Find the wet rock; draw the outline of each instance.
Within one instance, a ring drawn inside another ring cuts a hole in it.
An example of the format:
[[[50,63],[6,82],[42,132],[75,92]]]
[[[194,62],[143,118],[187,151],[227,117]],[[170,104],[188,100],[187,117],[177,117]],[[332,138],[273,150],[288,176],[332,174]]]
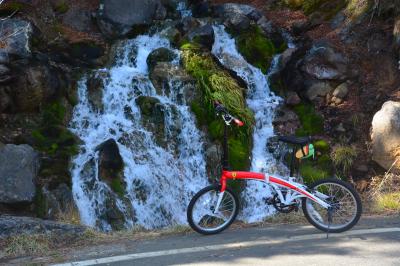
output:
[[[293,106],[297,105],[301,103],[301,99],[296,92],[290,91],[287,96],[285,101],[288,106]]]
[[[70,234],[77,235],[82,235],[87,228],[83,226],[74,225],[61,223],[52,221],[39,219],[30,217],[0,215],[0,238],[3,238],[15,235],[26,234],[47,234],[52,233],[60,235]]]
[[[392,171],[396,173],[400,173],[400,106],[400,102],[389,101],[384,103],[380,111],[379,111],[374,115],[372,123],[372,132],[371,136],[372,144],[373,160],[387,170],[393,165],[393,164],[397,159],[397,163],[393,166]]]
[[[11,72],[9,68],[6,66],[2,64],[0,64],[0,84],[4,84],[7,83],[13,79],[13,78],[10,72]]]
[[[195,81],[191,76],[187,74],[185,70],[179,66],[173,64],[167,63],[158,63],[154,68],[150,74],[150,78],[152,82],[154,87],[156,88],[157,94],[162,95],[164,94],[170,97],[173,95],[176,100],[180,103],[186,102],[190,102],[194,99],[195,87]]]
[[[155,20],[164,20],[167,16],[167,9],[160,3],[158,3],[157,6],[154,17]]]
[[[150,71],[154,68],[157,63],[162,62],[170,62],[174,60],[176,56],[174,52],[172,50],[162,47],[164,48],[159,48],[155,50],[150,53],[147,59],[147,63],[149,67]]]
[[[157,98],[146,96],[140,96],[135,100],[141,111],[143,126],[149,131],[153,133],[156,143],[160,146],[166,148],[168,144],[167,140],[165,138],[165,107],[160,102]]]
[[[214,38],[215,38],[214,34],[214,30],[212,26],[210,25],[207,25],[200,27],[193,30],[188,34],[188,40],[193,41],[202,45],[208,49],[211,50],[214,43]]]
[[[296,52],[297,48],[287,48],[282,54],[280,58],[280,60],[279,64],[281,69],[285,68],[292,58],[293,54]]]
[[[40,65],[36,66],[30,66],[24,69],[24,75],[19,76],[12,91],[13,100],[16,105],[14,109],[17,111],[26,112],[35,111],[46,102],[56,96],[62,88],[61,89],[62,84],[58,73],[53,69],[45,65]]]
[[[35,152],[33,148],[28,145],[19,145],[7,144],[0,148],[0,203],[12,204],[32,202],[34,198],[36,191],[35,181],[37,176],[40,164],[37,152]]]
[[[99,176],[103,179],[114,179],[119,178],[124,166],[123,160],[120,154],[118,145],[114,139],[109,139],[104,142],[97,147],[96,146],[96,151],[99,151]]]
[[[329,82],[317,81],[316,82],[312,82],[307,86],[306,87],[306,98],[311,101],[315,100],[318,97],[324,97],[334,89],[334,88]]]
[[[105,79],[109,75],[105,73],[101,73],[97,72],[97,73],[92,74],[87,80],[86,84],[88,93],[88,100],[90,104],[93,109],[99,112],[103,112],[104,107],[102,97],[103,99],[103,93],[105,85]]]
[[[210,6],[207,0],[202,0],[198,1],[193,1],[194,3],[192,7],[192,15],[197,18],[204,17],[210,15]]]
[[[285,45],[286,41],[283,36],[281,30],[270,21],[263,16],[258,20],[257,19],[257,24],[263,31],[270,40],[274,43],[275,47],[281,47]],[[290,50],[295,48],[290,49],[289,48],[285,56],[291,55],[294,51]]]
[[[302,65],[301,70],[309,75],[314,78],[322,80],[343,80],[347,78],[348,74],[348,59],[344,55],[325,44],[316,44],[308,53],[305,57]]]
[[[205,152],[206,163],[206,167],[208,178],[209,176],[211,180],[211,182],[216,181],[219,177],[221,169],[222,152],[222,148],[221,145],[214,143],[210,143],[207,148]]]
[[[102,0],[98,12],[97,19],[99,27],[105,36],[113,38],[117,37],[121,37],[132,31],[132,29],[150,25],[152,21],[160,16],[160,6],[161,4],[159,0],[150,0],[146,1],[136,0]]]
[[[341,84],[337,87],[336,88],[333,92],[333,96],[337,98],[344,99],[347,95],[349,91],[348,85],[347,83],[343,83]]]
[[[0,87],[0,113],[6,112],[10,112],[12,109],[13,103],[11,95],[11,88],[7,87]]]
[[[78,219],[80,216],[76,215],[78,217],[72,217],[79,212],[78,211],[74,201],[71,189],[65,184],[60,184],[57,188],[53,190],[49,190],[47,186],[43,187],[41,192],[43,196],[42,204],[41,208],[43,209],[42,218],[57,220],[62,218],[65,219]],[[78,222],[77,220],[73,222]]]
[[[0,38],[2,40],[2,44],[0,47],[0,55],[8,59],[11,55],[11,57],[22,58],[29,58],[31,55],[30,43],[32,34],[32,28],[31,23],[20,19],[13,19],[9,19],[1,20],[0,23],[1,27]]]
[[[250,26],[251,21],[255,19],[259,19],[261,16],[257,12],[255,8],[248,5],[229,3],[223,4],[215,6],[213,11],[215,15],[223,19],[224,19],[224,25],[230,29],[234,31],[239,32],[245,30],[247,30]]]
[[[296,113],[286,107],[282,106],[277,111],[276,116],[274,119],[273,123],[275,131],[282,135],[290,135],[294,134],[295,130],[300,127],[300,124],[299,119]]]
[[[200,26],[200,24],[199,20],[190,16],[182,19],[181,23],[179,25],[180,30],[185,34],[186,33]]]

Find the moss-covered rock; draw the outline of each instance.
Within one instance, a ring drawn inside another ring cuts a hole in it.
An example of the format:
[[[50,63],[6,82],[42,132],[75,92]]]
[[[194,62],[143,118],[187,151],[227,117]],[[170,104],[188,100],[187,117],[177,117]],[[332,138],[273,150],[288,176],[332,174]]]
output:
[[[314,106],[310,104],[305,103],[301,103],[303,104],[298,105],[293,108],[296,113],[298,116],[301,123],[301,128],[300,128],[296,131],[296,135],[301,136],[314,135],[318,134],[323,133],[324,125],[323,117],[316,112]]]
[[[146,61],[150,70],[154,69],[154,68],[157,63],[164,62],[169,62],[173,61],[176,56],[174,52],[167,48],[163,47],[155,50],[150,53]]]
[[[197,118],[198,123],[208,129],[211,137],[214,141],[221,141],[223,134],[223,125],[220,118],[215,116],[214,105],[215,100],[221,102],[231,113],[245,122],[245,126],[241,128],[231,127],[230,137],[228,142],[230,154],[229,162],[232,168],[245,170],[249,168],[249,159],[251,143],[251,137],[254,120],[252,112],[246,107],[244,90],[234,78],[225,70],[220,67],[214,60],[212,56],[209,52],[203,50],[198,44],[188,43],[181,47],[183,64],[187,72],[197,81],[198,99],[191,104],[191,108]]]
[[[248,62],[255,66],[259,68],[265,73],[267,72],[271,64],[274,55],[285,49],[287,47],[283,47],[278,49],[274,46],[273,42],[266,37],[258,26],[252,26],[249,30],[240,32],[236,37],[237,45],[239,51],[245,58]]]

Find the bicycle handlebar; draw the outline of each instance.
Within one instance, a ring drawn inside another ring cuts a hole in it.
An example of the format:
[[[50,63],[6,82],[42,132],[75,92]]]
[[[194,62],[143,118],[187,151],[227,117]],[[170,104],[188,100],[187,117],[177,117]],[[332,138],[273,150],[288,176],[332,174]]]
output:
[[[244,125],[244,123],[240,120],[231,115],[225,107],[217,101],[215,101],[214,104],[217,115],[222,113],[223,114],[222,116],[226,124],[229,125],[233,121],[236,125],[240,127]]]

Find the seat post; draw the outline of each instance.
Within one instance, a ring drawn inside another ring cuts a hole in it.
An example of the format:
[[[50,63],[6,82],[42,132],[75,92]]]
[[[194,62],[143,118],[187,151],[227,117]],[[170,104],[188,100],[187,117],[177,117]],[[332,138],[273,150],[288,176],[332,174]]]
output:
[[[292,148],[292,153],[290,167],[290,177],[293,177],[294,175],[295,158],[295,154],[296,150],[294,146]]]

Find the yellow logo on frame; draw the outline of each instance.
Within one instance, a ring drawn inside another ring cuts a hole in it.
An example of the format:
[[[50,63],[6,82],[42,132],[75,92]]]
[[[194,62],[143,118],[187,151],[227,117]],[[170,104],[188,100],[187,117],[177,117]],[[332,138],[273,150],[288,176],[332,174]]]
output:
[[[236,172],[232,172],[232,176],[234,180],[235,178],[236,180],[237,174]]]

